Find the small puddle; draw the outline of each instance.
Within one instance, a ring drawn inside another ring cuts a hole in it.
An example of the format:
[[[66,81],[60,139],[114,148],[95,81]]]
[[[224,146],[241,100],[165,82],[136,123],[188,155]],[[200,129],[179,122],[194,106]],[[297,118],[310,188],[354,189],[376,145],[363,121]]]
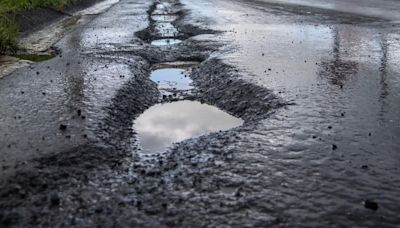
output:
[[[200,136],[208,133],[228,130],[242,125],[244,121],[231,115],[230,115],[215,107],[195,101],[180,101],[176,102],[155,105],[151,107],[136,119],[133,126],[138,135],[142,152],[146,154],[150,154],[162,152],[166,150],[174,143],[187,139]]]
[[[150,75],[150,79],[158,84],[158,88],[161,93],[161,95],[165,95],[169,96],[171,95],[175,96],[180,93],[189,93],[193,88],[192,84],[192,80],[189,76],[192,71],[194,67],[198,65],[198,62],[167,62],[163,63],[155,64],[152,67],[153,70]]]
[[[187,69],[173,68],[164,68],[162,69],[158,69],[153,71],[150,76],[150,79],[158,84],[158,88],[161,90],[189,90],[193,88],[192,84],[191,86],[192,81],[189,76],[189,73]]]
[[[164,46],[178,44],[182,42],[182,40],[176,39],[158,39],[160,40],[155,40],[151,42],[151,45],[156,46]]]

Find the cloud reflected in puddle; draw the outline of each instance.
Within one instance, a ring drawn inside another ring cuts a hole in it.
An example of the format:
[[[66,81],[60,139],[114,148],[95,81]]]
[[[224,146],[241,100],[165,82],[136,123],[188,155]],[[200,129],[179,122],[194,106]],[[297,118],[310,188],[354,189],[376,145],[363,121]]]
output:
[[[180,101],[176,102],[163,104],[158,104],[151,107],[138,117],[134,124],[134,129],[137,131],[139,140],[144,153],[148,154],[152,153],[163,152],[174,143],[209,133],[226,130],[239,126],[243,124],[243,120],[230,115],[213,106],[212,106],[195,101]]]

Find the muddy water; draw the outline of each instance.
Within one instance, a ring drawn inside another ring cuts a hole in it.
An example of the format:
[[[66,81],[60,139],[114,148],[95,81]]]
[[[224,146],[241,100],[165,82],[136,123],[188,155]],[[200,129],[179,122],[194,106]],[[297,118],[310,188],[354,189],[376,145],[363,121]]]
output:
[[[215,107],[195,101],[180,101],[164,104],[158,104],[150,108],[137,118],[134,124],[134,129],[138,132],[138,136],[143,152],[148,154],[151,153],[163,152],[174,143],[202,135],[212,132],[223,131],[239,126],[243,124],[243,120],[232,116]]]

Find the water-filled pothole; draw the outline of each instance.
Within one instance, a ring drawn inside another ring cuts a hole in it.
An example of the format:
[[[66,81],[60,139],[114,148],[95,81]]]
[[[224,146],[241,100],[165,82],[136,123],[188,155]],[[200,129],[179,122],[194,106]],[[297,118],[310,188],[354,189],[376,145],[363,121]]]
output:
[[[162,94],[167,95],[171,92],[176,91],[185,91],[193,89],[192,80],[189,76],[194,66],[198,64],[195,62],[178,62],[176,63],[164,63],[153,65],[153,70],[150,75],[150,79],[158,84],[158,88]]]
[[[158,39],[160,40],[155,40],[151,42],[151,45],[156,46],[164,46],[178,44],[182,42],[182,40],[176,39]]]
[[[157,22],[172,22],[178,19],[178,16],[176,15],[151,15],[151,19]]]
[[[195,101],[179,101],[175,102],[155,105],[151,107],[135,120],[133,127],[138,134],[139,140],[143,153],[148,154],[163,152],[174,143],[209,133],[214,132],[227,130],[243,125],[243,120],[235,117],[215,107]]]

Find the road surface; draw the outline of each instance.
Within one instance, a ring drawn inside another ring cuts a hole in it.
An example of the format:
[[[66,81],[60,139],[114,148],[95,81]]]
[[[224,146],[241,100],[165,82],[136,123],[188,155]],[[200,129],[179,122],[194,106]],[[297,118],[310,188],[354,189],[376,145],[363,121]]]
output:
[[[83,14],[81,23],[54,45],[61,52],[55,58],[20,69],[0,80],[0,226],[75,227],[205,227],[397,227],[400,223],[400,76],[400,46],[399,1],[340,1],[309,0],[305,1],[187,0],[121,0],[102,14]],[[179,141],[161,152],[145,153],[143,133],[135,124],[137,119],[147,119],[153,139],[147,139],[147,144],[165,143],[166,136],[178,135]],[[156,70],[182,68],[174,85],[151,80]],[[176,108],[153,111],[151,118],[141,116],[160,106],[165,107],[170,102],[194,106],[183,110],[200,110],[184,116]],[[207,122],[216,125],[228,119],[233,123],[202,136],[192,135]],[[200,114],[201,103],[216,107],[229,116]],[[179,87],[180,80],[192,82],[184,88]],[[185,116],[196,116],[188,121],[182,121]]]

